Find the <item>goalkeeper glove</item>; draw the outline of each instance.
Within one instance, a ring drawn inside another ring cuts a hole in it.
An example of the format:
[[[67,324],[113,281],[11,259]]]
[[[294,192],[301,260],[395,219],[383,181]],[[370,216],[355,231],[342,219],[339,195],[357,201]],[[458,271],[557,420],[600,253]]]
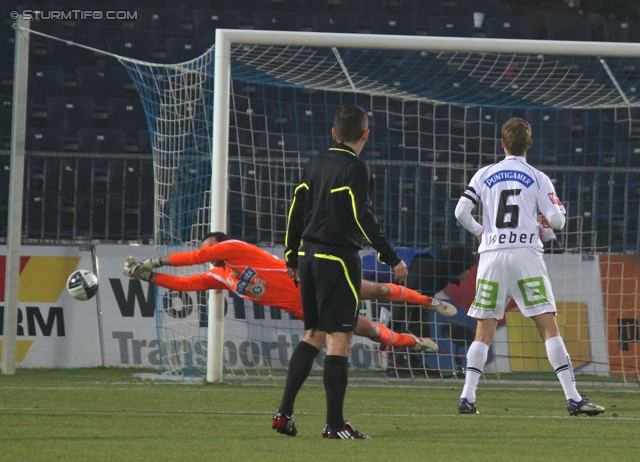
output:
[[[162,266],[160,258],[148,258],[141,262],[132,256],[129,256],[125,263],[123,271],[124,274],[129,277],[148,281],[150,280],[153,269]]]

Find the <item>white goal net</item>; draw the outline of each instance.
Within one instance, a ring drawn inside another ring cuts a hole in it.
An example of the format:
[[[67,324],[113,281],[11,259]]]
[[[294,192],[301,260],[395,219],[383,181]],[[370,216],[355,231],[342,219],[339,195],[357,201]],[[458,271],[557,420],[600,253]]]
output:
[[[369,339],[355,339],[350,364],[356,374],[395,377],[455,377],[461,370],[476,326],[464,315],[473,297],[475,265],[463,256],[475,250],[474,238],[457,224],[452,210],[474,171],[501,158],[500,126],[511,117],[520,116],[532,123],[534,143],[527,160],[550,175],[568,212],[567,228],[548,242],[546,259],[558,302],[558,319],[577,373],[599,379],[636,380],[640,371],[637,276],[639,270],[640,102],[640,45],[530,41],[218,30],[215,47],[193,61],[163,66],[119,57],[133,79],[143,102],[152,138],[156,184],[155,205],[157,254],[196,248],[205,232],[220,231],[281,256],[288,209],[305,160],[328,147],[334,111],[345,103],[357,103],[369,113],[372,136],[363,154],[374,175],[373,209],[392,243],[411,256],[412,288],[447,300],[458,307],[458,314],[450,318],[409,305],[385,301],[365,302],[362,312],[396,330],[434,338],[441,351],[436,355],[424,355],[400,349],[383,352]],[[239,375],[284,375],[292,349],[303,335],[302,323],[276,307],[265,307],[225,293],[223,306],[209,303],[207,294],[181,294],[159,291],[157,307],[158,336],[162,343],[162,370],[173,376],[207,372],[218,381],[222,372]],[[533,324],[511,308],[500,326],[485,373],[511,378],[540,378],[553,374]],[[386,282],[389,273],[371,262],[366,248],[363,252],[365,278]]]

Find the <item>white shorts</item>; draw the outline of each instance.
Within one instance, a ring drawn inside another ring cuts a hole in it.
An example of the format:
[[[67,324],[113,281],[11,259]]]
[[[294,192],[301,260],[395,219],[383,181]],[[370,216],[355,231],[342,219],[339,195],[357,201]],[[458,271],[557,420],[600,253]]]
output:
[[[475,298],[468,312],[469,317],[480,319],[494,318],[499,320],[504,317],[506,304],[513,298],[524,316],[530,317],[549,312],[556,313],[556,307],[549,276],[541,253],[525,248],[515,248],[482,252],[480,256],[476,282],[476,293]]]

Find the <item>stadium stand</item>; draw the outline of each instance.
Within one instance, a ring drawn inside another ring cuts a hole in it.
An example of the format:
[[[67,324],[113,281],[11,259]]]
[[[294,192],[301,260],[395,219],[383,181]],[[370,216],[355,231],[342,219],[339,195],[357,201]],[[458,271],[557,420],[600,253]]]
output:
[[[28,96],[34,108],[45,108],[47,97],[60,97],[65,96],[65,74],[62,66],[34,66],[29,68]]]
[[[473,37],[475,34],[475,28],[472,16],[435,16],[428,19],[429,29],[429,35],[436,36],[459,37]]]
[[[263,10],[258,10],[253,13],[253,25],[255,29],[262,30],[273,30],[296,31],[304,30],[303,23],[299,14],[295,12],[287,12]]]
[[[318,32],[354,33],[359,33],[359,17],[333,12],[326,11],[314,15],[313,20],[313,31]]]
[[[415,18],[412,14],[390,13],[382,13],[371,16],[371,33],[376,34],[388,34],[411,35],[416,35],[417,31]]]
[[[26,134],[26,150],[31,151],[40,151],[59,152],[64,150],[64,138],[63,134],[60,130],[52,128],[28,128]]]
[[[551,19],[546,22],[547,30],[547,34],[546,39],[551,40],[589,41],[592,39],[592,35],[591,26],[589,22],[585,20],[579,20]]]
[[[94,123],[94,102],[91,98],[81,97],[49,97],[46,101],[47,108],[46,117],[48,127],[60,130],[64,134],[65,139],[69,139],[71,144],[77,143],[77,130],[84,128],[91,128]]]
[[[640,21],[628,21],[606,21],[603,26],[604,34],[604,40],[614,42],[640,42]]]
[[[533,38],[531,21],[527,18],[488,17],[485,21],[485,32],[487,38],[522,39],[531,39]]]
[[[10,95],[0,95],[0,125],[4,128],[11,128],[13,96],[9,94]]]
[[[166,62],[169,63],[179,63],[191,60],[199,56],[212,46],[211,41],[203,39],[178,37],[166,38],[165,44]]]
[[[130,58],[139,58],[140,56],[136,42],[133,38],[128,37],[119,35],[114,35],[116,36],[111,36],[106,39],[106,51],[118,55]]]
[[[177,35],[181,32],[181,12],[179,8],[147,7],[136,7],[137,15],[137,19],[135,22],[135,34],[137,39],[150,36],[160,38],[164,38]]]
[[[126,135],[124,130],[110,129],[104,129],[88,128],[88,129],[78,129],[78,151],[83,152],[112,153],[121,153],[125,152]]]
[[[97,106],[102,107],[106,110],[107,99],[120,98],[124,97],[124,88],[127,75],[126,71],[121,67],[76,67],[77,85],[77,95],[81,97],[91,98]]]
[[[150,132],[147,130],[142,130],[137,133],[138,147],[138,152],[141,154],[151,154],[152,148],[150,138]]]
[[[137,12],[137,21],[34,21],[31,27],[42,32],[125,56],[159,63],[179,63],[195,58],[213,45],[216,28],[245,28],[331,32],[563,40],[640,41],[639,13],[628,4],[623,8],[616,2],[578,2],[574,7],[563,1],[520,2],[505,0],[204,0],[113,2],[90,2],[91,9],[124,9]],[[27,151],[64,151],[151,154],[151,142],[140,100],[136,93],[127,89],[129,78],[117,62],[57,41],[31,36],[27,144]],[[588,166],[638,166],[637,140],[597,136],[592,133],[619,133],[615,114],[602,112],[595,121],[574,112],[575,122],[557,122],[556,114],[533,109],[526,113],[541,141],[530,151],[531,158],[543,165]],[[278,136],[271,138],[259,135],[243,143],[243,149],[252,153],[262,153],[260,144],[281,145],[287,149],[296,145],[303,155],[310,155],[326,147],[325,126],[320,131],[312,114],[296,114],[290,103],[293,98],[309,97],[308,113],[314,113],[313,95],[285,94],[272,97],[255,88],[247,93],[246,106],[257,112],[267,110],[272,115],[268,119],[246,114],[238,118],[238,133],[231,134],[243,140],[249,136],[243,124],[267,124],[278,129]],[[71,0],[51,4],[12,4],[6,1],[0,8],[4,21],[0,33],[0,116],[2,148],[7,149],[10,141],[14,50],[14,33],[6,11],[29,9],[78,9]],[[391,125],[412,131],[402,139],[392,132],[394,159],[455,158],[450,148],[458,142],[458,137],[424,133],[419,136],[433,138],[433,148],[423,153],[418,153],[417,131],[419,116],[407,117],[392,112]],[[468,140],[466,149],[489,155],[495,150],[492,136],[481,135],[478,140]],[[294,123],[309,129],[309,135],[292,139],[289,129]],[[504,114],[498,110],[492,115],[497,125],[513,115],[526,115],[510,109]],[[483,13],[482,25],[474,24],[474,13]],[[116,223],[109,223],[108,229],[117,228]]]

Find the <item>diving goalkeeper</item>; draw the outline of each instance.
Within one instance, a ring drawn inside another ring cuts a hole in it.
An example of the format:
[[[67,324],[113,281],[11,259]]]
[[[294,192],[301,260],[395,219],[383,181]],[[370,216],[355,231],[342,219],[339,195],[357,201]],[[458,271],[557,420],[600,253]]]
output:
[[[130,256],[125,263],[123,273],[127,276],[147,281],[171,290],[182,291],[199,291],[215,289],[229,290],[246,299],[268,306],[274,306],[292,314],[298,319],[303,320],[302,305],[299,288],[285,272],[285,262],[256,246],[237,240],[229,239],[222,231],[205,235],[199,250],[174,253],[170,255],[138,261]],[[360,292],[362,299],[385,299],[421,305],[426,308],[437,311],[445,316],[453,316],[458,311],[454,306],[404,287],[388,283],[383,284],[362,280]],[[414,335],[397,333],[360,315],[357,322],[355,334],[366,337],[387,347],[406,347],[429,353],[437,352],[437,344],[428,338],[421,338]],[[214,267],[207,272],[188,276],[178,276],[155,272],[154,269],[163,266],[190,266],[212,262]],[[316,335],[311,339],[306,337],[302,340],[319,349],[324,345],[323,339]]]

